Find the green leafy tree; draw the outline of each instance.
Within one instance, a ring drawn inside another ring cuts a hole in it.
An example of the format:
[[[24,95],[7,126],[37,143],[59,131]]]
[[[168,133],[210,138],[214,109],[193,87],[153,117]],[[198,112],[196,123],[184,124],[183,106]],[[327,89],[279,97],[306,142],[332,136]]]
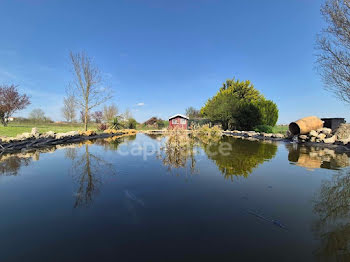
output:
[[[278,117],[278,110],[276,104],[269,100],[265,100],[264,96],[257,90],[253,86],[250,81],[241,81],[233,79],[225,82],[214,97],[210,98],[202,108],[201,113],[204,117],[209,119],[212,123],[220,123],[224,129],[235,128],[247,130],[248,129],[253,129],[256,125],[264,124],[273,126],[276,124]]]
[[[257,106],[260,112],[261,118],[261,123],[262,125],[275,126],[277,122],[279,113],[277,106],[273,101],[269,100],[262,99],[257,102],[256,101],[256,106]]]

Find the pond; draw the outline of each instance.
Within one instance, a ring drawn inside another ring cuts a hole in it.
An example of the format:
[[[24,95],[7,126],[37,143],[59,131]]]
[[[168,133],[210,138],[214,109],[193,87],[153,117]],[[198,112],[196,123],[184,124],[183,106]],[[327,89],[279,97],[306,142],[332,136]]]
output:
[[[295,144],[253,141],[224,137],[217,143],[204,142],[191,144],[186,152],[167,147],[167,138],[142,134],[134,136],[92,141],[80,144],[60,146],[31,152],[0,156],[0,261],[241,261],[245,260],[292,261],[349,261],[350,241],[350,187],[349,156],[326,148],[301,147]],[[220,146],[225,145],[223,154]]]

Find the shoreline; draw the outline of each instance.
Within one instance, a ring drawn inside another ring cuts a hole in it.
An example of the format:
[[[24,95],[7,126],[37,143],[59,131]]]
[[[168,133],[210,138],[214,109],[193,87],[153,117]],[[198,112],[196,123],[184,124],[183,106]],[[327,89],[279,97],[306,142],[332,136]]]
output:
[[[28,151],[36,149],[40,149],[54,146],[59,145],[69,144],[76,143],[88,140],[91,140],[103,138],[108,138],[118,136],[122,136],[128,133],[124,132],[112,133],[114,134],[107,133],[103,133],[89,136],[83,135],[68,136],[60,138],[46,138],[42,137],[36,138],[30,138],[25,140],[6,143],[0,143],[0,155],[4,153],[9,153],[23,151]]]

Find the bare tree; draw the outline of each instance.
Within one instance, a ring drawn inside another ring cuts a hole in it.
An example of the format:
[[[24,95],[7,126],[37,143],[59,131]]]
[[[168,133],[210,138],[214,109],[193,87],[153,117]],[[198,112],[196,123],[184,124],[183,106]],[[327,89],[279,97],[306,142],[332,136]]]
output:
[[[93,108],[109,100],[112,96],[110,89],[104,86],[103,80],[101,74],[99,70],[93,63],[91,59],[84,52],[76,53],[70,52],[70,57],[73,68],[73,72],[74,78],[73,82],[71,86],[71,91],[76,100],[76,102],[82,109],[84,116],[84,127],[86,131],[87,129],[89,111]]]
[[[118,109],[116,105],[114,104],[108,106],[106,106],[108,105],[104,106],[103,113],[103,119],[107,122],[109,122],[113,120],[118,114]]]
[[[76,114],[76,102],[74,96],[70,95],[66,97],[65,97],[63,102],[64,104],[62,108],[62,114],[65,120],[69,122],[73,122],[75,120]]]
[[[45,114],[43,110],[38,108],[39,109],[34,109],[30,112],[29,117],[29,119],[36,121],[45,121],[46,119]]]
[[[103,113],[100,111],[96,111],[90,116],[93,118],[96,124],[97,123],[101,123],[103,118]]]
[[[28,96],[24,94],[22,95],[17,91],[17,87],[13,85],[7,86],[9,85],[0,85],[0,119],[1,123],[5,126],[7,126],[9,118],[10,117],[17,111],[23,109],[30,104],[29,98]]]
[[[347,103],[350,103],[350,1],[346,0],[327,0],[325,4],[321,8],[321,12],[328,25],[317,38],[317,47],[318,51],[317,58],[317,63],[319,67],[319,71],[324,81],[326,89],[335,93],[337,97]]]

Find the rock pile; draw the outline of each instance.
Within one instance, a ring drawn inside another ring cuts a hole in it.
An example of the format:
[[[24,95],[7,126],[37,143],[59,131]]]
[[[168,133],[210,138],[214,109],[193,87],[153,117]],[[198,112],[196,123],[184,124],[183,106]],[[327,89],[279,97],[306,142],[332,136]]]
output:
[[[298,138],[298,142],[304,143],[307,142],[321,143],[330,144],[334,144],[347,145],[350,141],[350,125],[348,124],[342,124],[340,128],[334,133],[333,134],[332,129],[328,128],[322,128],[315,130],[310,131],[309,134],[305,135],[299,135]]]

